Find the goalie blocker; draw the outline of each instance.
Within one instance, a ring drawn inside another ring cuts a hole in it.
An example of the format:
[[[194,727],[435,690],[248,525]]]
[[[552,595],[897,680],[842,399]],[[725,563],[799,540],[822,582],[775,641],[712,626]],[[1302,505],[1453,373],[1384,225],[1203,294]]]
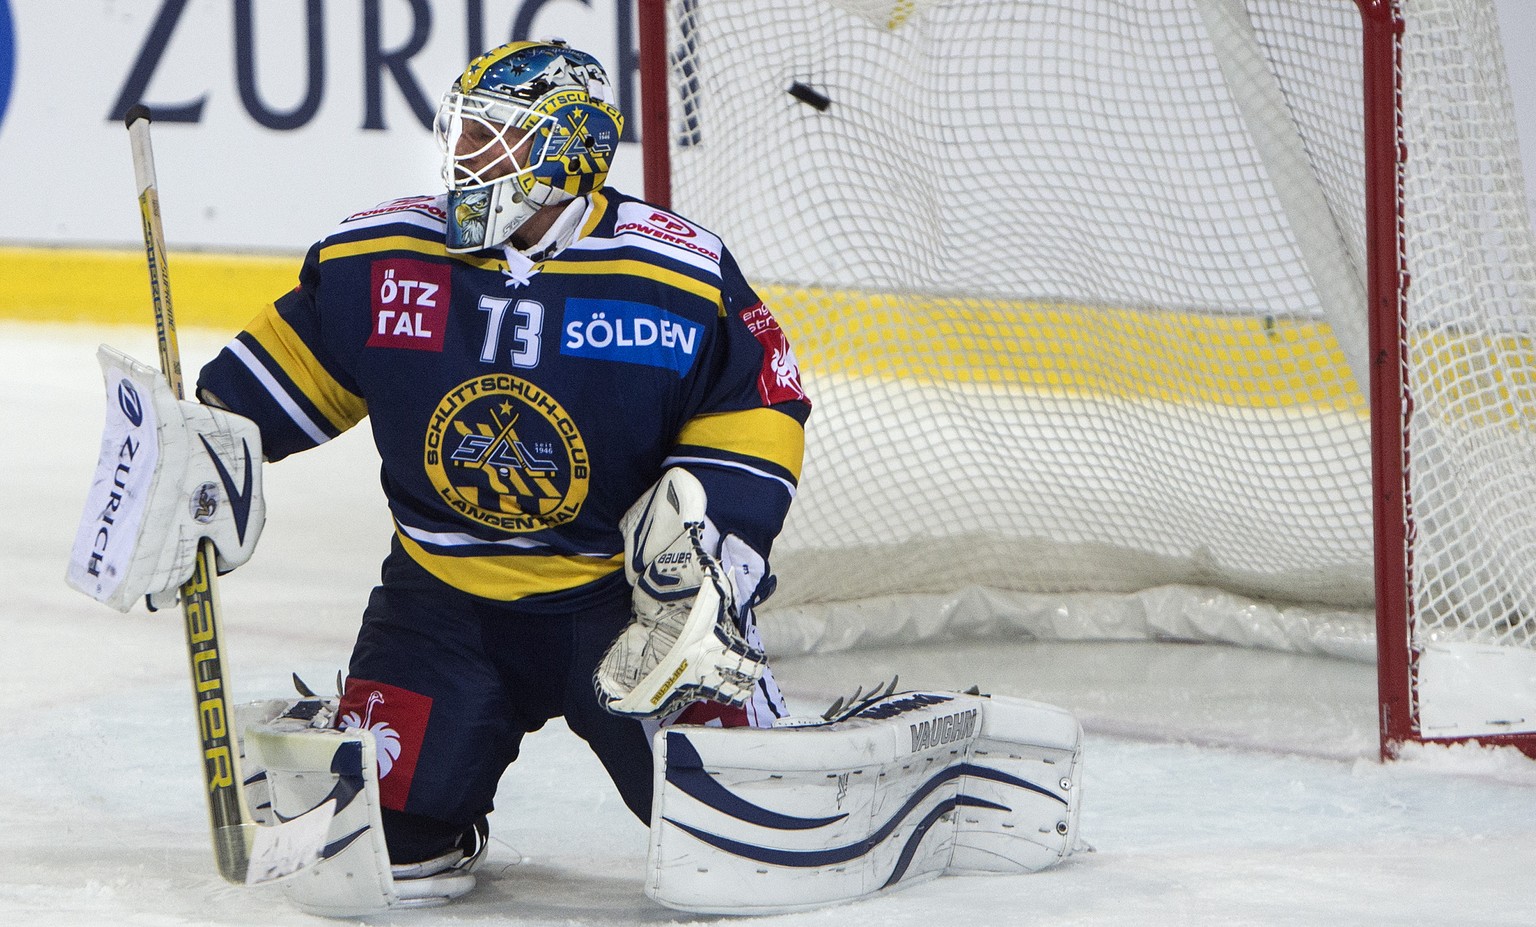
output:
[[[1077,848],[1082,766],[1081,727],[1068,711],[1027,700],[937,692],[905,692],[867,702],[833,723],[776,729],[672,727],[656,734],[655,794],[646,893],[659,903],[684,911],[713,914],[760,914],[795,911],[856,899],[946,874],[1037,872],[1058,862]]]
[[[66,578],[70,586],[124,613],[148,595],[158,605],[174,602],[178,588],[193,575],[200,539],[211,538],[217,551],[217,569],[223,574],[246,562],[253,553],[266,517],[261,488],[262,441],[256,423],[227,411],[176,398],[161,372],[103,344],[98,351],[106,388],[106,418],[97,466],[74,543]]]

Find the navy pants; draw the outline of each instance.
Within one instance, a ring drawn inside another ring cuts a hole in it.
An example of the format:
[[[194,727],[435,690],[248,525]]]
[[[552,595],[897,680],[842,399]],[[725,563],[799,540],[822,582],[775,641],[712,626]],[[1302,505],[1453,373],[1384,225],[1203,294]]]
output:
[[[558,716],[593,749],[631,811],[648,823],[652,794],[650,746],[641,722],[605,712],[594,693],[593,673],[604,651],[630,618],[630,590],[621,571],[586,587],[573,603],[568,596],[558,609],[542,608],[536,599],[507,604],[468,595],[429,575],[396,545],[383,567],[382,583],[371,594],[352,656],[340,713],[342,725],[372,728],[379,746],[381,795],[391,856],[397,863],[422,859],[447,849],[461,833],[490,811],[500,776],[517,757],[522,738]]]

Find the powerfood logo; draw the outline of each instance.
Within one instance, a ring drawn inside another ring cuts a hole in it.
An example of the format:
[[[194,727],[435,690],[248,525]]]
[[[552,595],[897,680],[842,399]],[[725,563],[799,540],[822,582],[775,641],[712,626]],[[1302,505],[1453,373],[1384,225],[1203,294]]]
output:
[[[429,479],[442,500],[465,517],[481,525],[512,533],[532,532],[571,522],[578,514],[589,490],[589,463],[587,450],[576,423],[556,400],[533,383],[508,374],[494,374],[465,381],[443,397],[432,414],[426,433],[424,463]]]
[[[0,0],[0,126],[3,126],[5,116],[11,94],[16,61],[14,23],[8,0]]]

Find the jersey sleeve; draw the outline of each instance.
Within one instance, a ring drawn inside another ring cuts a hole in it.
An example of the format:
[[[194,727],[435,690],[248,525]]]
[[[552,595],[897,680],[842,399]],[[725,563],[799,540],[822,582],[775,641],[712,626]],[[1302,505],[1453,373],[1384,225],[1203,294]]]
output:
[[[811,409],[789,341],[769,310],[742,277],[728,251],[722,254],[722,317],[692,400],[667,464],[684,466],[702,481],[709,498],[709,516],[722,533],[735,533],[765,556],[780,531],[798,486],[804,451],[804,427]]]
[[[261,431],[266,458],[271,462],[326,442],[366,417],[367,405],[343,365],[326,350],[322,316],[323,287],[318,243],[305,258],[297,287],[267,306],[200,372],[197,390],[199,398],[256,421]]]

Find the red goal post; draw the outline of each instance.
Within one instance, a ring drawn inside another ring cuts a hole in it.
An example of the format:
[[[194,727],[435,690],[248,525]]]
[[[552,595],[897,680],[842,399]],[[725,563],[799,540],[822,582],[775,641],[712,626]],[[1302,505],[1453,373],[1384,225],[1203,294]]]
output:
[[[1383,757],[1411,742],[1473,740],[1536,752],[1536,262],[1495,18],[1489,0],[1087,0],[1005,3],[964,0],[639,0],[646,197],[720,232],[791,334],[816,407],[801,495],[774,556],[783,581],[767,631],[780,652],[996,632],[1069,638],[1210,640],[1377,660]]]

